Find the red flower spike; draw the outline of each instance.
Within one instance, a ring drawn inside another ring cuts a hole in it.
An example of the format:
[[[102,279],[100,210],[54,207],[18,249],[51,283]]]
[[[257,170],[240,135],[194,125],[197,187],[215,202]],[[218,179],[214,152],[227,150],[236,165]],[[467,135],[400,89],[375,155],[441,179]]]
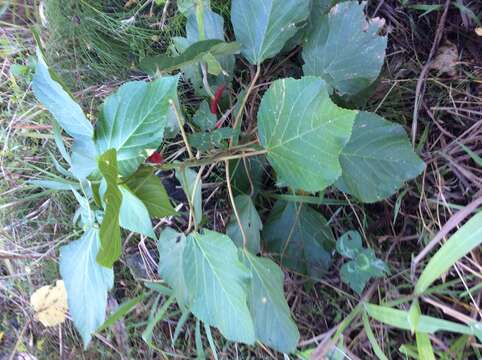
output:
[[[162,164],[164,161],[164,159],[161,153],[157,151],[156,151],[152,153],[152,155],[147,158],[147,162],[155,164]]]
[[[217,88],[217,89],[214,96],[211,100],[211,104],[210,109],[212,114],[217,114],[217,110],[218,104],[219,101],[222,96],[225,89],[225,85],[223,84]]]

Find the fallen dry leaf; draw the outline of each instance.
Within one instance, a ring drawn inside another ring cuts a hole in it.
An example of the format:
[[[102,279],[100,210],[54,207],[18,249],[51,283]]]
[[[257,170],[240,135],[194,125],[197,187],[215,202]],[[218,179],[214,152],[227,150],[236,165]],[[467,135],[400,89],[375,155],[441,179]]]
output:
[[[30,301],[31,305],[35,312],[35,316],[36,320],[40,321],[43,325],[48,327],[57,325],[65,321],[68,306],[67,305],[67,294],[63,280],[57,280],[55,286],[44,286],[36,290],[31,296]]]
[[[476,29],[475,27],[475,32],[478,36],[482,36],[482,27],[477,27]]]
[[[454,76],[457,74],[456,69],[459,59],[459,55],[457,47],[452,43],[448,42],[439,48],[437,55],[429,68],[437,70],[441,74],[445,73],[450,76]]]

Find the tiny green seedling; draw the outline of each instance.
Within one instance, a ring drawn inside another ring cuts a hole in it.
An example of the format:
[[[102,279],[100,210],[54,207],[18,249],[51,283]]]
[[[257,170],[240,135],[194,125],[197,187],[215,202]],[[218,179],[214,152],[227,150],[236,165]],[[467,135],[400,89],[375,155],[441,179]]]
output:
[[[342,266],[340,271],[341,279],[350,286],[353,290],[359,294],[361,294],[367,283],[372,278],[377,278],[385,276],[389,271],[388,267],[385,262],[377,258],[372,249],[363,248],[361,236],[357,231],[349,231],[341,236],[337,241],[336,246],[337,252],[341,255],[351,260],[346,263]]]

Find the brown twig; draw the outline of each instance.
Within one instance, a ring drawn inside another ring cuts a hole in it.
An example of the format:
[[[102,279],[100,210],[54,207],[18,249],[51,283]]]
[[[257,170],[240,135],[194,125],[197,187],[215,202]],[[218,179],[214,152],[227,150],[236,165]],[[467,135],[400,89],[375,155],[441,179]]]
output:
[[[431,65],[433,56],[434,56],[439,46],[442,37],[445,24],[451,0],[446,0],[444,7],[444,11],[439,22],[435,35],[434,39],[427,61],[423,67],[419,77],[416,84],[415,101],[413,114],[412,129],[412,144],[415,149],[416,143],[415,145],[418,123],[418,116],[425,90],[424,86],[426,77]]]

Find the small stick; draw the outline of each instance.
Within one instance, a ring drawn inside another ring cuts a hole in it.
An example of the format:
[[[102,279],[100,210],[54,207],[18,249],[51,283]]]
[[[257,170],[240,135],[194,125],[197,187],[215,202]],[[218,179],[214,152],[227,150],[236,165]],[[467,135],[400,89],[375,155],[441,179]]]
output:
[[[232,207],[242,235],[243,241],[243,248],[246,249],[247,245],[247,237],[242,225],[240,217],[235,204],[233,193],[231,185],[230,175],[229,162],[227,159],[225,162],[226,179],[229,197],[231,202]]]
[[[431,61],[438,47],[443,34],[443,31],[445,24],[449,7],[451,0],[446,0],[444,7],[444,11],[442,15],[438,26],[436,32],[432,46],[427,61],[423,67],[419,77],[417,81],[416,88],[414,109],[413,114],[412,131],[412,144],[415,149],[415,144],[417,131],[418,121],[418,115],[420,108],[420,104],[422,100],[424,93],[423,87],[425,80],[427,74],[430,68],[432,62]]]
[[[180,113],[179,113],[177,108],[173,100],[171,99],[170,98],[169,102],[173,109],[182,135],[183,140],[186,146],[189,156],[190,160],[194,159],[194,156],[186,135]]]

